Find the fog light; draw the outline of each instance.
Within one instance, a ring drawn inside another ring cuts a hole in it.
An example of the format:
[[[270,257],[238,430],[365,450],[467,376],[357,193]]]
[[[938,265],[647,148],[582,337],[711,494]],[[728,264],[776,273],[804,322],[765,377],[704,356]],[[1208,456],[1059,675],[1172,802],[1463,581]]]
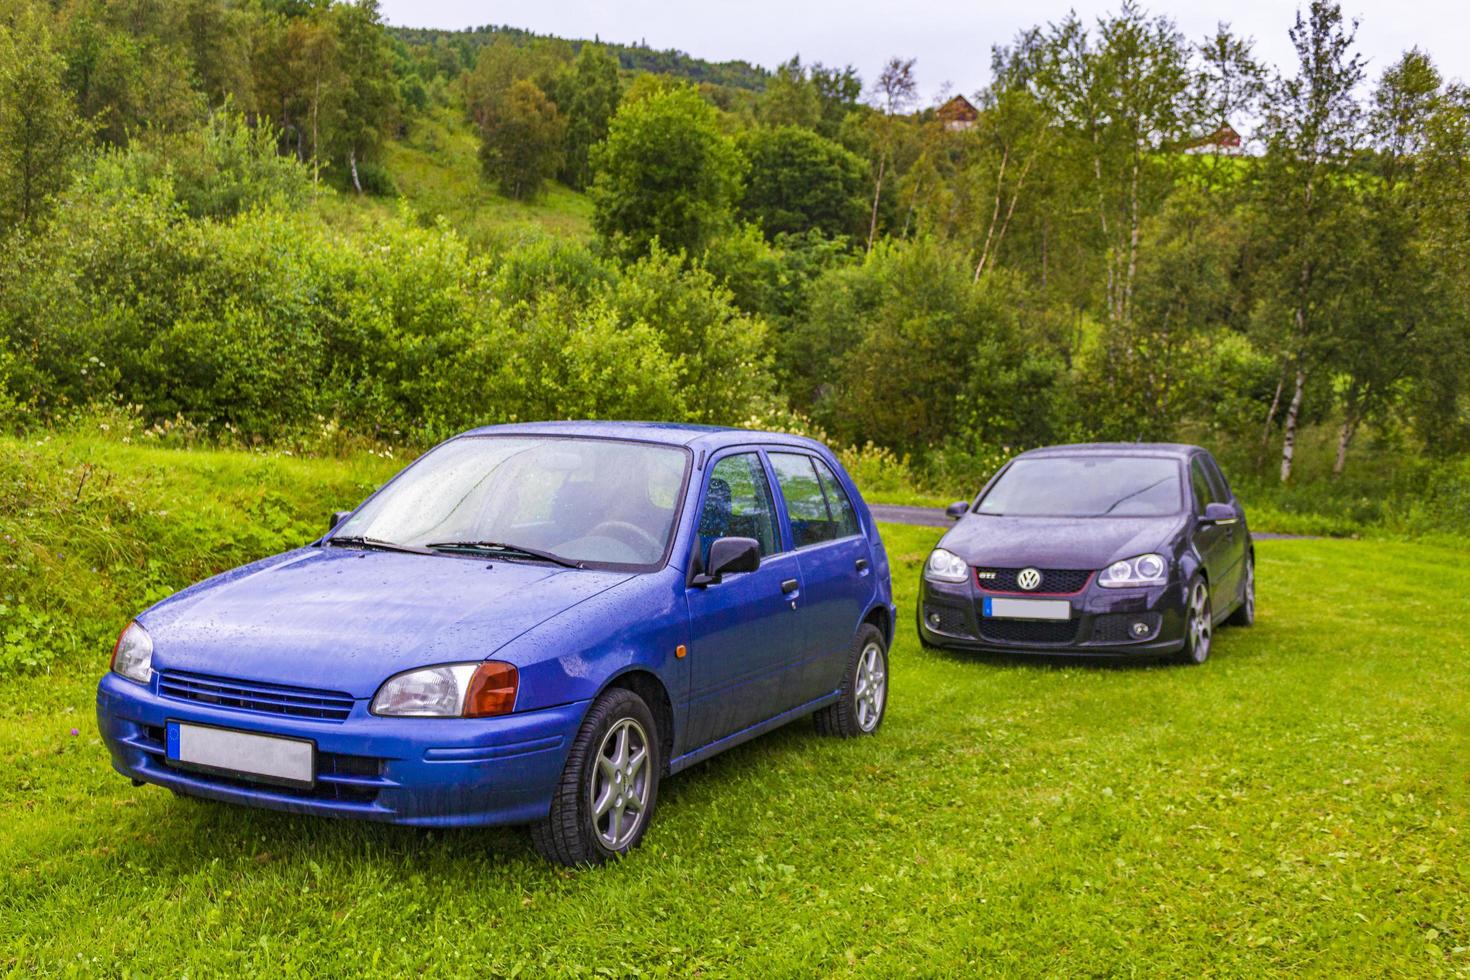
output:
[[[940,625],[941,619],[940,615],[936,612],[931,612],[928,616],[928,620],[930,625],[937,628]]]
[[[1131,627],[1133,634],[1138,637],[1146,636],[1150,631],[1150,627],[1148,623],[1143,621],[1135,621]]]

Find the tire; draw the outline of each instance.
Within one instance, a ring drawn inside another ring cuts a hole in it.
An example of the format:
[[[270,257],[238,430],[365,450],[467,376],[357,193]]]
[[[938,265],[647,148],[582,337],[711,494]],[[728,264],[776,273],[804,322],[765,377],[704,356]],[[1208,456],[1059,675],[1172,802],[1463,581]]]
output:
[[[661,738],[654,718],[646,703],[629,689],[611,688],[598,697],[589,709],[575,739],[546,818],[531,826],[531,840],[537,852],[548,861],[570,867],[593,866],[624,855],[639,845],[653,817],[664,760],[660,756]]]
[[[1208,584],[1203,577],[1196,575],[1191,580],[1186,591],[1186,620],[1185,647],[1180,656],[1184,664],[1201,665],[1208,659],[1213,640],[1213,612]]]
[[[1226,621],[1230,626],[1248,627],[1254,624],[1255,616],[1255,584],[1254,561],[1253,556],[1247,554],[1245,572],[1245,583],[1240,604]]]
[[[816,712],[814,718],[817,731],[823,735],[848,738],[874,734],[881,725],[886,712],[888,684],[888,657],[883,634],[871,624],[864,624],[855,635],[845,669],[838,701]]]

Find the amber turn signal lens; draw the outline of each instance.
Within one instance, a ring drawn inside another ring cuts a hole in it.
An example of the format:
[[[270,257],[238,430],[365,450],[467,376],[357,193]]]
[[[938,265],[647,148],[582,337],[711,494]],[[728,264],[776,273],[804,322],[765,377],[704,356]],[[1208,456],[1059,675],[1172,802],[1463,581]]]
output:
[[[518,686],[518,672],[514,666],[507,663],[490,661],[479,665],[470,681],[463,711],[463,717],[480,717],[500,715],[510,713],[514,709]]]

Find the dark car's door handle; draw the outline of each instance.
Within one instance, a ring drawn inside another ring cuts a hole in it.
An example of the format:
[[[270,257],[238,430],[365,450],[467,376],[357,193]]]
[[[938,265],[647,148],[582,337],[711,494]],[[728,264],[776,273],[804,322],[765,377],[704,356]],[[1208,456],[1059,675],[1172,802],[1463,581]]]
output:
[[[797,591],[799,584],[798,579],[788,579],[781,582],[781,587],[783,594],[789,595]]]
[[[855,569],[860,573],[866,571],[869,566],[869,561],[864,558],[860,558],[855,561]]]

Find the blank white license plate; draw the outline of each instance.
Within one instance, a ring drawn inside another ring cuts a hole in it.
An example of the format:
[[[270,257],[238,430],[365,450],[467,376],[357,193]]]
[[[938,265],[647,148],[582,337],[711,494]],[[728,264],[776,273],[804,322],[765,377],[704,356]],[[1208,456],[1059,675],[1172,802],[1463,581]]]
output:
[[[983,616],[989,618],[1000,618],[1042,620],[1067,620],[1071,618],[1071,605],[1065,600],[1024,599],[1020,598],[985,597],[983,601]]]
[[[219,773],[296,786],[311,786],[314,782],[315,745],[313,741],[261,735],[234,730],[169,721],[167,725],[167,758],[183,766]]]

